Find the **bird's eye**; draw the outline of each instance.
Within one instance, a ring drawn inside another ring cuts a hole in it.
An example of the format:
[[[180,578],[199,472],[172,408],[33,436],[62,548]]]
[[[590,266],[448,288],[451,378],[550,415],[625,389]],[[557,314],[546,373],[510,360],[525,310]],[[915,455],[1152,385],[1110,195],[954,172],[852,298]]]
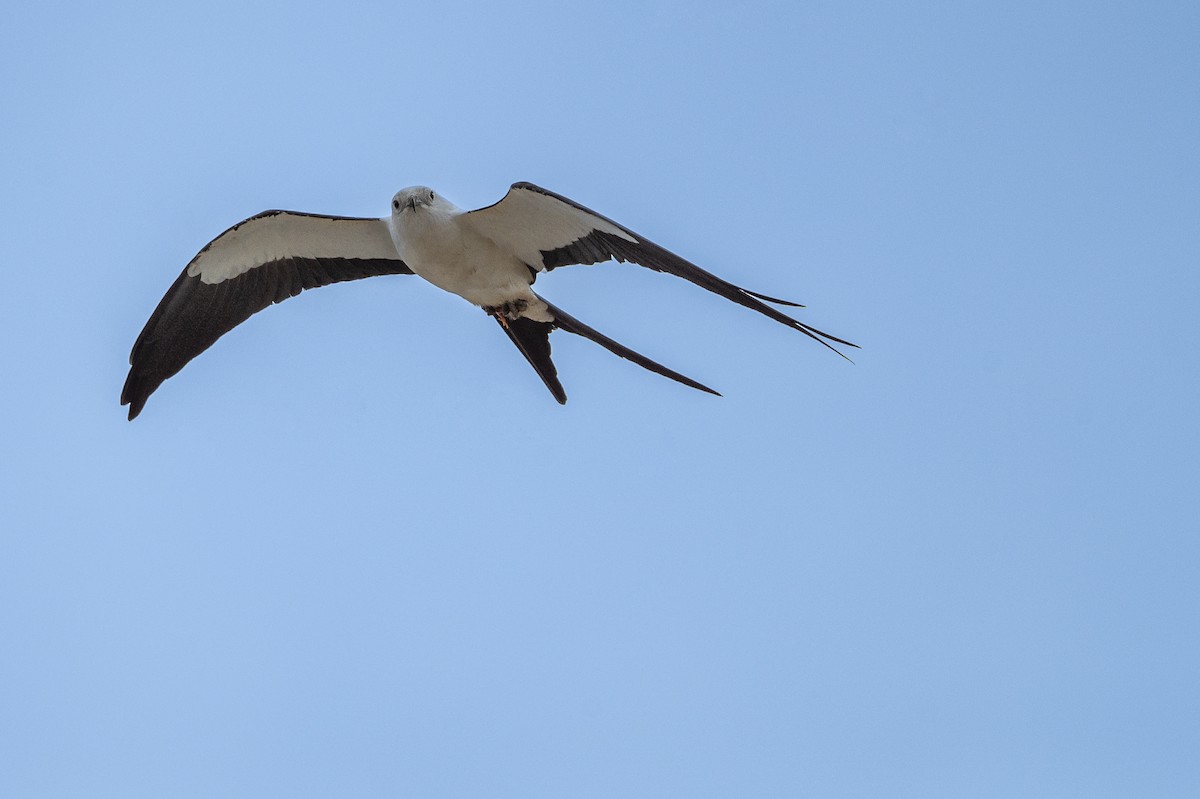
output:
[[[434,192],[431,191],[430,194],[430,199],[431,201],[435,199],[436,196]]]
[[[392,203],[392,206],[394,210],[399,210],[400,206],[400,202],[396,199],[394,199]]]

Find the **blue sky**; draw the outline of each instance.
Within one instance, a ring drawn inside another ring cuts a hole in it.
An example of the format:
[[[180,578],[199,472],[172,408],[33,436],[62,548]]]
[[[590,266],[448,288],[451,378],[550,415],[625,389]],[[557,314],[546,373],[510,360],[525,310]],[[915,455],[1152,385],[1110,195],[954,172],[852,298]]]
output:
[[[1200,189],[1200,12],[1193,3],[790,3],[710,6],[642,1],[584,6],[393,4],[22,5],[8,9],[0,41],[5,282],[0,301],[5,456],[0,462],[0,795],[19,797],[1195,796],[1200,789],[1196,367]],[[161,387],[132,425],[117,402],[131,344],[160,296],[199,247],[234,222],[269,207],[379,217],[397,188],[428,183],[465,208],[493,203],[516,180],[531,180],[595,208],[737,284],[807,303],[802,320],[863,345],[853,366],[794,332],[681,281],[623,264],[555,271],[537,284],[547,298],[620,341],[723,392],[715,399],[643,371],[582,340],[555,335],[555,357],[571,403],[561,408],[484,314],[414,278],[379,279],[310,292],[249,320]]]

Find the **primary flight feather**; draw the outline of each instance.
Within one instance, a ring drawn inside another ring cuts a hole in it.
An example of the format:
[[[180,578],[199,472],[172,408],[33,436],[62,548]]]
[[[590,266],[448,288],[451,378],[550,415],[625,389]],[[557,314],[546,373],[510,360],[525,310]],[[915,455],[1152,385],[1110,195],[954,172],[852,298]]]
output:
[[[540,297],[531,288],[538,275],[568,264],[592,264],[609,260],[628,261],[687,280],[797,330],[837,352],[830,343],[857,346],[792,318],[766,303],[802,307],[730,284],[610,219],[551,191],[526,182],[514,184],[497,204],[466,212],[427,187],[409,187],[393,196],[390,216],[379,219],[330,216],[270,210],[238,223],[205,246],[184,269],[153,312],[134,345],[121,400],[134,420],[156,388],[228,331],[258,311],[309,289],[343,281],[382,275],[415,274],[479,307],[495,318],[561,404],[567,399],[550,356],[549,335],[555,328],[580,335],[645,368],[699,390],[715,394],[713,390],[613,341]]]

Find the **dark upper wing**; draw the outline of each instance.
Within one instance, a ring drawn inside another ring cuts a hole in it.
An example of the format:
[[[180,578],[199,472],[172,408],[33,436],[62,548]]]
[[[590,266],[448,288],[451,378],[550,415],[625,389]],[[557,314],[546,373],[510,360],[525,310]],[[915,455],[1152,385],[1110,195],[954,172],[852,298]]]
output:
[[[858,346],[799,322],[762,301],[802,308],[795,303],[752,292],[725,281],[613,221],[565,197],[530,183],[521,182],[512,185],[505,197],[495,204],[468,213],[462,218],[479,232],[511,250],[526,263],[540,271],[572,264],[592,264],[612,259],[631,262],[682,278],[802,332],[834,350],[829,341],[853,347]]]
[[[302,290],[344,281],[380,275],[413,273],[399,258],[384,220],[321,216],[283,211],[267,211],[241,222],[217,237],[193,258],[161,300],[134,345],[130,358],[131,367],[122,392],[121,405],[129,404],[129,420],[135,419],[155,389],[228,331],[258,311],[299,294]]]

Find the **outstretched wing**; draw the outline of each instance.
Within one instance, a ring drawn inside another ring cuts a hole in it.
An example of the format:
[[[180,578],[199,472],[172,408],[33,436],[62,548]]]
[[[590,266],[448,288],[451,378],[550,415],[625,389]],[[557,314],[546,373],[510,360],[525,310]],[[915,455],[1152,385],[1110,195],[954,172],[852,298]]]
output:
[[[219,338],[258,311],[299,294],[302,290],[344,281],[381,275],[413,273],[399,258],[384,220],[324,216],[276,210],[263,212],[234,226],[213,240],[193,258],[161,300],[136,341],[130,356],[131,367],[122,392],[121,405],[129,405],[129,420],[137,417],[151,393]]]
[[[682,278],[802,332],[837,352],[829,341],[852,347],[858,346],[800,322],[768,305],[763,301],[794,307],[804,307],[795,303],[756,293],[727,282],[619,224],[567,198],[528,182],[512,184],[505,197],[493,205],[467,213],[461,219],[477,231],[510,250],[534,269],[548,271],[560,266],[574,264],[587,265],[609,260],[627,261]]]

